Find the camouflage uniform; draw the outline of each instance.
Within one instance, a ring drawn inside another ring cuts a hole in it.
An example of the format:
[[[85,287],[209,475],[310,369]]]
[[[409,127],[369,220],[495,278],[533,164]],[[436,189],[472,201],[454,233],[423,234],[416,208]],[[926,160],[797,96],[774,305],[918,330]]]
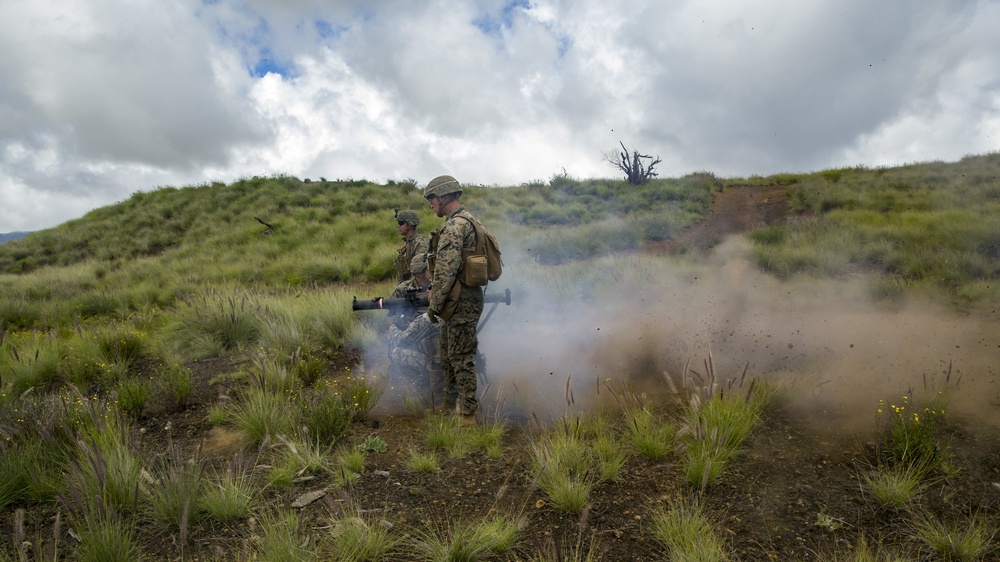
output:
[[[390,313],[390,322],[388,330],[388,353],[390,374],[399,381],[411,384],[421,390],[429,390],[431,404],[442,396],[444,385],[439,356],[439,327],[428,320],[424,314],[424,309],[412,309],[412,310]],[[392,293],[392,298],[404,298],[412,294],[421,295],[426,293],[427,287],[420,287],[415,278],[399,284]],[[426,270],[426,259],[423,254],[413,261],[410,271],[415,274]]]
[[[396,323],[390,323],[388,331],[389,348],[388,353],[390,374],[421,390],[429,390],[431,394],[431,403],[443,394],[442,387],[441,365],[438,358],[439,332],[438,326],[430,322],[424,314],[416,314],[409,318],[409,323],[401,322],[402,328]]]
[[[409,280],[411,276],[408,265],[415,254],[426,253],[428,249],[428,243],[425,237],[418,233],[408,239],[404,239],[402,245],[398,250],[398,256],[395,261],[395,265],[397,269],[397,281],[401,282]]]
[[[484,307],[483,288],[465,286],[458,278],[463,259],[463,249],[476,249],[476,232],[469,221],[456,217],[459,213],[471,216],[462,206],[450,213],[441,228],[432,236],[431,253],[434,257],[432,289],[429,308],[432,314],[441,317],[440,353],[445,382],[445,406],[456,404],[458,412],[467,415],[474,414],[478,407],[476,392],[476,372],[475,359],[478,346],[477,325]],[[446,316],[451,304],[456,306],[451,316]]]

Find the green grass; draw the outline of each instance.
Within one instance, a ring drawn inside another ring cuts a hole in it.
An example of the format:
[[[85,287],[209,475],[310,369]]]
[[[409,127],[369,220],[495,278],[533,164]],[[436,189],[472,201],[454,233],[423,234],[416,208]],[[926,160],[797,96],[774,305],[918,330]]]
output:
[[[489,458],[499,458],[502,453],[502,446],[508,430],[503,420],[496,417],[491,418],[487,417],[475,427],[471,429],[470,441],[473,447],[484,452]]]
[[[132,419],[136,419],[141,418],[146,408],[151,393],[150,382],[146,380],[135,378],[127,378],[119,381],[116,391],[116,405],[121,412]]]
[[[349,509],[340,516],[333,519],[330,531],[330,555],[328,559],[346,562],[361,562],[387,560],[391,559],[403,540],[390,526],[382,524],[384,520],[369,516],[363,517],[357,515],[353,509]]]
[[[519,562],[597,562],[603,559],[603,554],[599,543],[593,537],[585,544],[581,533],[574,542],[565,542],[552,539],[545,541],[536,541],[533,551],[526,557],[516,556],[515,560]]]
[[[380,372],[325,372],[328,353],[358,351],[378,340],[383,319],[351,313],[350,300],[388,293],[392,288],[392,262],[398,239],[391,216],[393,207],[417,208],[425,233],[440,225],[412,183],[373,184],[365,181],[310,182],[279,176],[139,193],[73,221],[0,246],[0,509],[9,523],[13,511],[24,505],[73,514],[76,524],[94,526],[89,544],[100,544],[103,531],[125,521],[144,532],[158,525],[180,532],[198,512],[215,521],[265,520],[250,508],[269,478],[265,470],[203,482],[192,508],[179,477],[158,469],[155,458],[135,447],[153,404],[180,411],[193,399],[200,360],[221,357],[240,363],[241,374],[212,382],[229,387],[230,402],[210,408],[212,422],[232,424],[246,434],[278,472],[274,481],[290,485],[305,469],[332,472],[332,485],[345,485],[362,476],[365,458],[348,439],[350,424],[369,415],[382,392]],[[497,189],[467,185],[467,204],[509,248],[529,248],[526,263],[516,264],[519,278],[536,280],[557,306],[619,298],[624,291],[654,286],[678,260],[648,255],[616,255],[671,236],[698,220],[722,185],[790,185],[792,208],[811,215],[749,234],[757,264],[779,277],[871,274],[870,296],[900,305],[915,292],[940,295],[963,310],[995,304],[999,291],[1000,154],[988,154],[949,164],[937,162],[874,170],[855,168],[722,181],[705,172],[632,187],[618,180],[562,178]],[[684,478],[703,489],[735,460],[763,409],[759,388],[746,398],[748,410],[729,410],[730,404],[702,392],[697,413],[665,404],[622,420],[590,415],[561,419],[539,458],[528,459],[549,503],[583,513],[591,491],[612,489],[630,470],[635,456],[687,471]],[[954,464],[939,430],[944,410],[908,407],[894,419],[884,415],[877,467],[888,473],[930,457],[935,467],[922,478],[946,486]],[[426,436],[436,454],[456,458],[481,449],[492,460],[521,447],[502,424],[451,429],[443,421]],[[125,534],[101,547],[66,545],[68,558],[115,556],[116,550],[130,552],[137,538]],[[282,559],[280,531],[276,529],[256,558]],[[165,483],[159,501],[148,497],[148,478]],[[326,445],[360,457],[327,459]],[[301,546],[306,530],[295,527],[285,539]],[[686,456],[674,459],[680,426]],[[277,225],[267,235],[254,215]],[[298,446],[294,455],[279,437]],[[920,493],[903,504],[920,504]],[[155,380],[146,390],[138,382]]]
[[[260,539],[255,548],[255,559],[264,562],[305,562],[320,559],[316,550],[307,546],[303,540],[299,517],[294,513],[282,512],[261,517]]]
[[[947,448],[939,442],[939,427],[945,416],[944,395],[942,391],[927,405],[922,407],[908,395],[903,395],[898,401],[890,402],[880,400],[878,411],[881,434],[880,453],[884,462],[892,467],[897,465],[919,467],[926,473],[937,471],[946,471],[950,458]]]
[[[659,418],[647,409],[642,407],[626,412],[626,417],[632,446],[646,459],[654,461],[662,459],[676,447],[675,435],[677,430],[669,421]]]
[[[136,534],[134,521],[121,520],[113,517],[102,517],[95,513],[75,520],[74,527],[79,538],[79,545],[75,548],[76,560],[83,562],[134,562],[145,558],[139,546]]]
[[[188,464],[182,453],[176,449],[171,451],[152,472],[153,481],[149,483],[148,494],[144,503],[152,520],[158,525],[170,531],[179,530],[182,538],[186,538],[192,523],[200,517],[201,495],[203,491],[202,466]]]
[[[229,414],[233,424],[253,443],[261,443],[267,438],[277,439],[277,437],[290,435],[295,430],[296,412],[292,404],[287,396],[275,394],[255,388],[247,388],[229,408]]]
[[[935,289],[959,307],[987,302],[994,297],[994,290],[982,291],[984,279],[994,283],[1000,271],[995,262],[1000,248],[997,234],[1000,230],[996,189],[992,187],[1000,162],[1000,155],[995,154],[971,156],[953,164],[934,162],[878,170],[856,169],[831,174],[827,171],[801,177],[790,193],[792,211],[811,213],[813,218],[781,226],[765,226],[750,233],[756,260],[761,267],[783,278],[802,274],[839,276],[859,269],[881,273],[886,279],[876,295],[894,287],[891,283]]]
[[[752,379],[749,385],[745,387],[745,369],[737,385],[734,379],[726,390],[718,389],[711,355],[706,362],[706,379],[701,387],[692,383],[692,377],[686,372],[683,379],[691,395],[683,414],[681,428],[677,434],[683,446],[683,463],[686,479],[689,484],[703,490],[715,482],[724,474],[726,466],[739,455],[744,443],[758,424],[764,411],[771,401],[776,391],[775,385],[762,379]]]
[[[332,446],[322,441],[309,441],[293,440],[279,435],[278,439],[282,445],[280,451],[278,465],[282,471],[299,476],[307,474],[319,474],[330,473],[334,471],[333,454]]]
[[[614,435],[601,433],[592,443],[592,448],[597,467],[596,468],[597,474],[602,480],[615,481],[619,480],[622,470],[629,458],[629,454]]]
[[[422,474],[430,474],[440,470],[440,464],[437,457],[434,453],[424,453],[414,449],[411,449],[408,454],[407,463],[407,467],[413,471]]]
[[[246,291],[234,290],[228,293],[210,289],[203,293],[194,295],[185,299],[176,316],[176,323],[173,328],[171,334],[180,345],[188,349],[188,353],[196,358],[219,354],[251,346],[259,340],[262,333],[261,306],[256,295]]]
[[[453,416],[447,415],[435,415],[427,417],[426,443],[433,449],[440,450],[446,452],[450,455],[457,451],[464,451],[465,444],[462,438],[460,420]]]
[[[855,542],[852,549],[845,552],[821,552],[814,558],[820,562],[908,562],[920,558],[916,555],[910,553],[903,549],[895,549],[883,546],[880,540],[868,538],[862,534],[859,539]]]
[[[729,560],[726,546],[717,533],[714,523],[706,513],[700,504],[680,499],[655,512],[652,517],[652,531],[655,537],[667,548],[670,560],[687,560],[703,562],[721,562]]]
[[[159,393],[170,406],[172,410],[182,410],[187,407],[195,384],[194,377],[190,369],[175,363],[162,368],[155,378],[154,385]]]
[[[538,485],[557,509],[570,513],[578,513],[587,505],[595,482],[591,466],[592,461],[588,444],[581,438],[557,430],[541,437],[532,446],[532,466]]]
[[[342,449],[337,456],[340,466],[347,470],[357,474],[363,473],[365,465],[365,451],[359,448]]]
[[[67,481],[68,490],[65,497],[70,510],[85,515],[103,506],[121,513],[133,512],[139,504],[142,473],[145,468],[144,463],[135,447],[131,426],[124,420],[109,413],[81,437],[71,463]],[[94,505],[95,498],[99,498],[100,505]]]
[[[348,403],[349,398],[335,391],[326,384],[313,390],[304,392],[298,400],[300,424],[305,428],[310,439],[319,442],[335,444],[345,435],[357,412],[352,402]]]
[[[215,478],[204,482],[197,509],[203,513],[205,518],[223,523],[246,519],[252,515],[253,499],[256,492],[255,484],[247,475],[228,471]]]
[[[519,540],[518,517],[496,513],[479,521],[460,521],[449,524],[446,528],[435,531],[425,531],[419,534],[413,539],[411,546],[418,559],[430,562],[472,562],[485,559],[510,551]]]
[[[927,547],[942,560],[968,562],[987,559],[986,557],[998,549],[994,541],[997,534],[997,527],[990,519],[981,514],[975,514],[953,522],[944,522],[925,512],[918,512],[913,518],[912,523],[914,538]]]
[[[927,479],[928,472],[925,466],[901,465],[893,468],[883,466],[875,468],[862,474],[861,481],[863,487],[875,500],[880,506],[896,509],[904,508],[916,497],[930,485]]]

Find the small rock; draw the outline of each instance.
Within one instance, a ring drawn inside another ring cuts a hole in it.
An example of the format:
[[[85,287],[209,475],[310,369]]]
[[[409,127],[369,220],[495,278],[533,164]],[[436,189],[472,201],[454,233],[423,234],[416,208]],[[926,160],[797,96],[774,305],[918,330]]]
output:
[[[390,476],[390,472],[389,471],[381,470],[376,470],[372,473],[376,476],[388,477]]]
[[[292,502],[291,506],[295,508],[302,508],[314,502],[327,494],[327,490],[323,489],[321,490],[317,490],[303,494],[297,498]]]

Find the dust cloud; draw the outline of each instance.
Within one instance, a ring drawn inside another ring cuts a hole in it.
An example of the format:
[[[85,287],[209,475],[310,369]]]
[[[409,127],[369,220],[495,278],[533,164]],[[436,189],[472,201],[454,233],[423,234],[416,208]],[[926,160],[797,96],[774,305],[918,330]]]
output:
[[[663,372],[680,375],[686,364],[703,375],[710,357],[717,379],[738,378],[746,367],[748,377],[765,377],[778,385],[788,411],[819,428],[838,433],[864,433],[873,429],[879,400],[899,403],[905,394],[918,404],[946,391],[949,418],[973,427],[1000,429],[998,370],[1000,366],[1000,322],[995,310],[965,315],[915,298],[894,306],[872,301],[868,295],[869,279],[859,276],[838,280],[801,279],[784,283],[762,273],[747,260],[747,242],[737,236],[727,240],[707,256],[667,257],[638,255],[601,259],[555,268],[539,266],[511,251],[502,279],[487,291],[512,290],[513,305],[500,305],[480,333],[480,349],[486,358],[487,385],[480,384],[483,408],[501,408],[514,415],[552,418],[569,410],[580,411],[608,398],[611,388],[625,381],[656,399],[657,388],[667,392]]]

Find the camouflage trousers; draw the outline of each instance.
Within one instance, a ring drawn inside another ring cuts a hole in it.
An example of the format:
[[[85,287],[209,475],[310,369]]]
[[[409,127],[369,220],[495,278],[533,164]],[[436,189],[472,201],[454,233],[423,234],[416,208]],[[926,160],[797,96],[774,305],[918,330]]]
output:
[[[445,402],[447,406],[455,405],[459,413],[470,415],[475,413],[478,407],[476,370],[475,361],[478,345],[478,339],[475,322],[444,322],[441,329],[440,341],[441,361],[445,384]]]
[[[395,347],[389,349],[389,374],[393,381],[410,389],[430,406],[440,401],[444,395],[444,380],[437,354],[437,348],[434,349],[433,355],[429,355],[416,350],[403,347]]]

